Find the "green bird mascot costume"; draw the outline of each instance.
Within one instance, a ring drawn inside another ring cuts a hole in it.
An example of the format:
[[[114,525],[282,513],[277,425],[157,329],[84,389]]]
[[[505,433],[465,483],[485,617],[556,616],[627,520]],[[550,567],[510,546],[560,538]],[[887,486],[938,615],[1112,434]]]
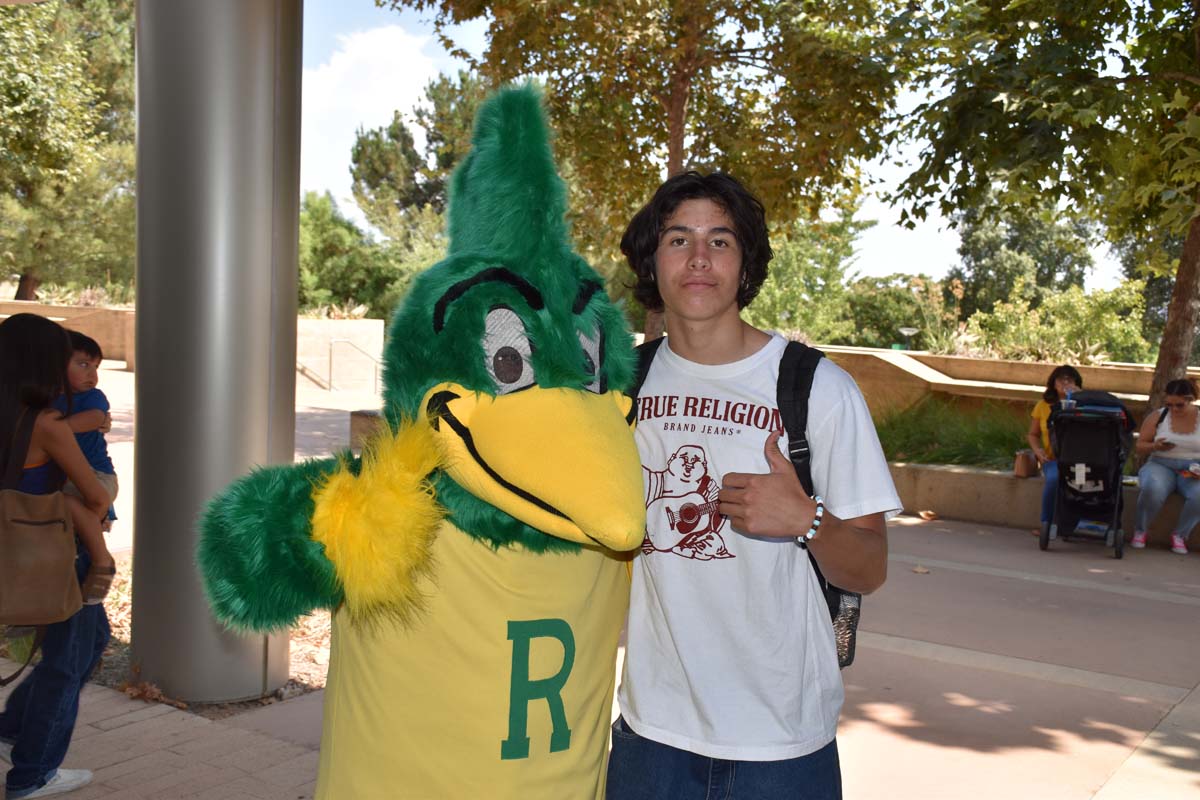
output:
[[[386,431],[361,456],[258,469],[214,498],[203,517],[199,559],[211,605],[220,619],[245,631],[279,628],[319,606],[335,610],[316,797],[341,800],[388,798],[602,798],[618,636],[628,603],[628,567],[618,552],[636,549],[645,534],[641,469],[631,433],[631,402],[619,390],[628,387],[635,367],[631,338],[596,273],[571,249],[565,221],[565,189],[554,168],[539,97],[532,88],[501,89],[478,112],[471,152],[454,175],[450,195],[448,255],[416,280],[390,326],[384,368]]]

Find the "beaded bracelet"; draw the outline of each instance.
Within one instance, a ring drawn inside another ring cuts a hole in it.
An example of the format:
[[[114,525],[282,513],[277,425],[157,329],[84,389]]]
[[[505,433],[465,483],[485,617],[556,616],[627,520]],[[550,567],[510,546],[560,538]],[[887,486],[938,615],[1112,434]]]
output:
[[[814,539],[818,534],[825,509],[823,498],[817,494],[814,498],[816,505],[813,522],[809,530],[799,538],[802,544],[806,544]]]

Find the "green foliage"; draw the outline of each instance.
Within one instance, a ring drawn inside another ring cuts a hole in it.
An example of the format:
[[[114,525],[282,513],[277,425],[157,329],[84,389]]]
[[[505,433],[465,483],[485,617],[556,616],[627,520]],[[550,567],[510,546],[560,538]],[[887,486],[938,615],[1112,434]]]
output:
[[[1200,137],[1200,117],[1193,124],[1194,102],[1180,92],[1183,75],[1196,75],[1192,14],[1179,7],[1154,9],[1151,4],[1090,0],[1075,2],[958,3],[951,0],[913,1],[890,22],[888,38],[901,42],[913,59],[915,85],[929,89],[929,99],[901,122],[900,135],[927,143],[920,166],[906,179],[897,195],[919,219],[935,201],[947,216],[960,209],[981,206],[994,191],[1003,202],[1037,208],[1095,208],[1098,198],[1114,220],[1148,212],[1162,225],[1178,227],[1192,214],[1199,165],[1180,149]]]
[[[421,212],[413,236],[414,247],[402,248],[382,245],[371,240],[338,210],[332,196],[308,192],[303,199],[300,218],[299,259],[300,263],[299,304],[302,309],[331,305],[366,305],[370,317],[387,318],[414,273],[436,260],[439,252],[438,236],[433,230],[441,228],[441,218],[430,210]]]
[[[404,211],[411,207],[419,207],[428,201],[425,189],[418,181],[418,173],[422,162],[415,149],[412,135],[402,121],[400,113],[396,111],[388,127],[366,131],[360,128],[351,151],[352,192],[356,202],[370,223],[392,240],[403,239],[405,228]]]
[[[22,275],[26,300],[39,280],[80,285],[132,284],[134,273],[135,234],[132,0],[72,0],[55,4],[0,8],[0,168],[0,262],[7,273]]]
[[[136,201],[134,195],[134,148],[130,142],[100,145],[95,159],[85,159],[75,166],[77,174],[73,181],[61,184],[37,185],[28,197],[0,196],[0,261],[7,274],[20,274],[32,270],[42,279],[53,282],[86,285],[132,284],[134,279],[136,242]]]
[[[1194,224],[1200,193],[1200,41],[1196,36],[1199,11],[1195,4],[1075,0],[1071,2],[958,2],[954,0],[913,0],[889,21],[886,37],[906,51],[917,88],[925,90],[925,99],[908,118],[896,119],[898,138],[921,142],[921,162],[891,198],[905,204],[904,220],[922,219],[935,203],[945,214],[979,205],[995,193],[1000,203],[1036,208],[1062,208],[1087,213],[1105,224],[1110,241],[1131,235],[1144,241],[1188,229],[1189,245],[1175,268],[1180,302],[1173,304],[1166,323],[1151,395],[1155,402],[1166,380],[1182,368],[1195,341],[1200,298],[1200,224]]]
[[[447,185],[452,172],[470,150],[473,124],[478,109],[486,93],[486,84],[476,73],[460,70],[455,77],[440,75],[425,87],[425,102],[414,109],[414,120],[425,132],[424,163],[421,171],[428,200],[439,213],[445,210]]]
[[[39,187],[72,179],[92,157],[100,139],[96,131],[101,118],[96,103],[98,91],[85,75],[85,51],[73,37],[55,35],[54,23],[58,10],[54,5],[0,6],[0,192],[28,203]]]
[[[848,316],[847,272],[854,258],[854,241],[861,232],[875,223],[853,221],[854,208],[848,208],[834,221],[814,221],[798,220],[787,230],[784,238],[776,243],[768,277],[756,299],[743,313],[750,323],[763,328],[801,332],[811,342],[831,342],[843,340],[853,333],[853,324]]]
[[[39,286],[39,301],[51,305],[61,305],[111,308],[116,307],[133,308],[136,300],[135,286],[125,283],[112,283],[100,285],[73,283],[62,284],[46,283]]]
[[[1093,263],[1088,247],[1092,236],[1088,223],[1077,220],[1064,219],[1050,210],[1036,210],[990,205],[986,207],[961,210],[953,218],[961,234],[960,254],[963,263],[948,273],[948,279],[961,281],[963,287],[962,312],[966,318],[978,310],[990,312],[996,303],[1011,296],[1014,287],[1019,283],[1024,287],[1032,306],[1040,305],[1044,294],[1058,292],[1072,286],[1083,287],[1085,273]]]
[[[97,89],[96,104],[100,117],[97,129],[107,140],[133,144],[135,136],[134,0],[60,0],[55,28],[60,37],[77,39],[86,54],[85,72],[89,81]]]
[[[1125,236],[1115,243],[1113,248],[1121,263],[1124,275],[1129,279],[1139,278],[1145,282],[1144,298],[1145,308],[1142,319],[1142,336],[1147,342],[1156,343],[1162,340],[1166,325],[1169,304],[1175,285],[1175,273],[1174,266],[1180,262],[1184,244],[1182,235],[1161,231],[1155,236],[1149,237]],[[1195,338],[1187,364],[1200,367],[1200,338]]]
[[[957,302],[961,297],[961,286],[952,282],[946,286],[923,275],[894,274],[886,277],[866,277],[855,280],[849,287],[849,314],[852,321],[852,333],[843,340],[833,343],[885,348],[905,340],[899,329],[903,327],[917,328],[910,341],[913,349],[943,353],[954,352],[958,344],[959,316]]]
[[[892,104],[901,74],[893,55],[898,47],[878,37],[891,13],[886,0],[854,0],[842,3],[781,3],[770,0],[644,0],[633,5],[602,0],[503,1],[483,4],[472,0],[377,0],[378,5],[433,11],[438,32],[454,53],[470,58],[444,35],[448,25],[482,18],[488,21],[488,48],[477,68],[492,83],[533,76],[543,81],[576,216],[575,232],[583,247],[616,254],[620,231],[661,180],[664,167],[670,174],[689,167],[727,169],[762,195],[771,219],[788,222],[802,209],[811,217],[834,195],[857,185],[856,160],[880,153],[883,115]]]
[[[1105,361],[1144,362],[1152,356],[1152,348],[1141,336],[1144,281],[1128,280],[1115,289],[1085,294],[1080,287],[1072,287],[1063,292],[1047,296],[1040,308],[1032,308],[1024,296],[1023,287],[1018,284],[1009,300],[997,304],[991,313],[976,313],[968,322],[969,333],[978,337],[978,349],[990,357],[1064,363],[1097,363]]]
[[[358,131],[351,153],[352,192],[367,220],[395,246],[412,249],[422,245],[409,241],[410,233],[424,224],[420,218],[426,205],[437,215],[445,210],[449,174],[469,150],[472,121],[484,93],[483,82],[472,73],[460,71],[456,78],[441,75],[425,87],[425,102],[414,111],[414,117],[425,133],[424,154],[417,152],[413,135],[399,111],[394,111],[392,123],[382,128]]]
[[[973,407],[934,395],[929,395],[910,408],[887,415],[877,423],[876,427],[886,458],[892,462],[958,464],[999,469],[1011,469],[1015,451],[1022,447],[1028,427],[1027,419],[1014,414],[1010,408],[989,402]]]

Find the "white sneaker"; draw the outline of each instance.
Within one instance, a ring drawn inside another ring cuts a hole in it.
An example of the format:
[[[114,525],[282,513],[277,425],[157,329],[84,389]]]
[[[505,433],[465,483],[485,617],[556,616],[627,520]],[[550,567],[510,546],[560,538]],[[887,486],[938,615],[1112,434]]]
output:
[[[1171,549],[1173,553],[1184,555],[1188,553],[1188,549],[1183,536],[1176,533],[1172,533],[1171,538]]]
[[[65,769],[59,768],[45,785],[30,793],[19,796],[21,800],[29,800],[61,794],[73,791],[83,787],[90,783],[94,775],[90,770],[80,769]]]

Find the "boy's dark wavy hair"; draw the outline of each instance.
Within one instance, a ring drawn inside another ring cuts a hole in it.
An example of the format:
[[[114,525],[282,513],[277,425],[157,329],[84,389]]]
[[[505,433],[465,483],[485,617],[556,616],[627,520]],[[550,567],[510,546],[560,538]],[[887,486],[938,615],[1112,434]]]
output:
[[[1043,395],[1043,399],[1048,403],[1053,404],[1059,400],[1055,386],[1055,382],[1059,377],[1066,376],[1071,377],[1078,388],[1083,389],[1083,380],[1079,372],[1075,367],[1068,365],[1060,365],[1051,372],[1046,383],[1046,390]]]
[[[708,199],[722,207],[731,219],[742,254],[741,277],[737,298],[739,309],[744,308],[755,298],[767,276],[769,262],[773,256],[769,241],[764,208],[761,202],[732,176],[717,172],[704,175],[694,170],[673,176],[661,185],[649,203],[637,212],[629,224],[621,239],[621,250],[634,274],[633,296],[642,306],[651,311],[663,311],[663,303],[656,281],[656,254],[660,237],[668,219],[685,200]]]
[[[67,332],[70,338],[72,350],[72,355],[76,352],[81,352],[92,359],[99,360],[103,360],[103,352],[98,342],[85,334],[68,328]]]

